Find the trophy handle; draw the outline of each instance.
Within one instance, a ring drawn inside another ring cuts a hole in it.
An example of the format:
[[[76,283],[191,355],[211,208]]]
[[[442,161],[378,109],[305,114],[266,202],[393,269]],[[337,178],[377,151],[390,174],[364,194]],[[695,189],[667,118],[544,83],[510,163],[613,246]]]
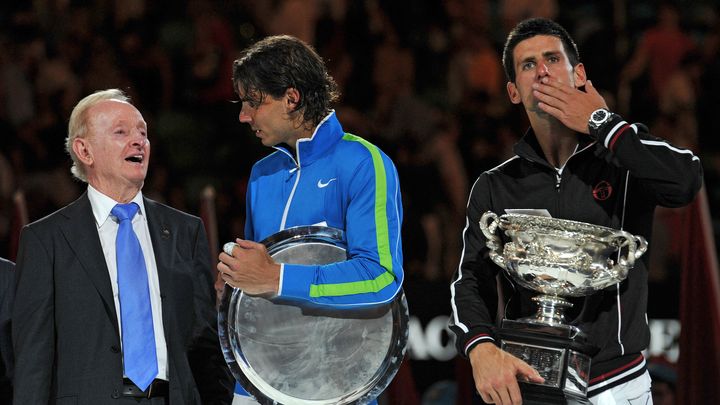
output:
[[[637,235],[634,236],[634,238],[636,243],[635,254],[634,252],[635,259],[637,259],[645,253],[648,245],[646,240],[643,236]]]
[[[624,231],[618,231],[617,235],[621,237],[624,241],[618,246],[618,250],[624,247],[628,247],[627,256],[626,258],[620,257],[619,262],[623,265],[631,267],[634,266],[634,261],[642,256],[647,251],[647,242],[645,238],[639,235],[633,235]]]
[[[495,234],[497,230],[499,222],[498,215],[491,211],[487,211],[482,216],[479,222],[479,225],[483,234],[487,240],[486,246],[490,249],[489,255],[492,260],[501,267],[505,268],[505,259],[502,255],[498,253],[502,244],[500,237]]]
[[[486,211],[482,216],[479,222],[480,227],[483,233],[487,239],[493,239],[491,240],[499,239],[495,234],[497,228],[498,222],[498,215],[491,211]],[[492,222],[488,222],[489,219]]]

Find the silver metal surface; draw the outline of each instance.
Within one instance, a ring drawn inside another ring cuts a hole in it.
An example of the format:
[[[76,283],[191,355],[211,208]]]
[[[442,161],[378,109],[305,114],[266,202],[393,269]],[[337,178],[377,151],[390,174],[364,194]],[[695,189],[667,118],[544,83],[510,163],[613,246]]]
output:
[[[376,397],[387,387],[397,371],[404,356],[408,337],[408,307],[402,290],[391,304],[363,309],[341,309],[246,295],[242,291],[226,286],[221,301],[219,312],[219,332],[222,349],[230,369],[246,390],[262,404],[366,404]],[[274,260],[281,263],[322,265],[347,260],[346,250],[342,246],[342,231],[325,227],[302,227],[285,230],[263,241]]]
[[[479,225],[486,238],[491,259],[505,270],[521,286],[544,294],[533,299],[539,303],[539,311],[533,321],[551,325],[564,323],[562,311],[571,304],[560,297],[589,295],[624,280],[637,259],[647,250],[647,241],[641,236],[635,236],[627,232],[581,222],[539,216],[519,214],[505,214],[500,216],[488,210],[481,218]],[[499,229],[503,235],[497,235]]]

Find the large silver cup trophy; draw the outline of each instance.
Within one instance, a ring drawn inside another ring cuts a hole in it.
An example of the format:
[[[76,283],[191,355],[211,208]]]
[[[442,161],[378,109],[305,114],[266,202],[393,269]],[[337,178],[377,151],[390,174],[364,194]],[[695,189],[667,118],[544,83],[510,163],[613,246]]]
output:
[[[324,405],[367,404],[383,392],[398,370],[405,354],[408,337],[408,308],[403,290],[399,291],[395,299],[384,305],[357,309],[316,306],[274,298],[246,295],[243,291],[226,285],[219,306],[219,338],[226,362],[236,379],[262,404],[301,404]],[[271,257],[278,263],[322,265],[347,260],[342,230],[327,227],[307,226],[288,229],[277,233],[262,241]],[[233,243],[224,246],[225,253],[232,254]]]
[[[499,332],[501,348],[532,365],[546,379],[543,384],[521,383],[524,403],[586,404],[591,356],[599,350],[591,344],[583,331],[567,322],[563,311],[573,305],[565,298],[586,296],[623,281],[636,260],[647,250],[647,241],[641,236],[635,236],[627,232],[581,222],[524,214],[505,214],[500,216],[488,210],[481,218],[479,225],[487,241],[490,258],[505,271],[517,284],[541,294],[531,298],[539,305],[536,315],[516,320],[503,319]]]

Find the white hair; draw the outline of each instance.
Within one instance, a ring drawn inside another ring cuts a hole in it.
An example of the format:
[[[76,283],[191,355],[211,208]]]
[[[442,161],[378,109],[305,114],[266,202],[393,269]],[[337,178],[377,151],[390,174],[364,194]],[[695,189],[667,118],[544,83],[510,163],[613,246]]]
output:
[[[76,138],[81,138],[85,137],[88,130],[88,123],[87,110],[102,101],[109,100],[116,100],[125,102],[129,102],[129,98],[121,89],[108,89],[94,92],[93,94],[87,96],[78,102],[71,113],[68,126],[68,134],[65,144],[66,150],[73,162],[71,169],[71,173],[77,178],[82,181],[87,182],[87,178],[85,168],[73,150],[72,144]]]

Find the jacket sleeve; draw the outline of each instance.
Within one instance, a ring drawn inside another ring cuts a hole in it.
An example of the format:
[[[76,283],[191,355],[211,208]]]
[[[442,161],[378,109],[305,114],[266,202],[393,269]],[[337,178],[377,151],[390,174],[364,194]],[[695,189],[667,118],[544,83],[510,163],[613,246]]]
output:
[[[368,158],[361,161],[347,177],[343,200],[347,202],[345,208],[345,227],[349,260],[322,266],[283,264],[280,295],[292,299],[307,300],[321,305],[344,306],[367,306],[389,302],[393,299],[401,288],[403,279],[401,231],[402,207],[398,176],[392,161],[375,146],[357,138],[370,152]]]
[[[202,222],[198,219],[193,229],[195,234],[190,236],[195,241],[194,246],[193,262],[195,279],[193,291],[194,308],[195,312],[193,332],[194,338],[188,352],[188,358],[203,404],[221,405],[230,404],[232,400],[233,378],[224,359],[219,342],[217,326],[217,313],[214,306],[215,296],[211,273],[211,265],[208,242]]]
[[[12,314],[12,337],[15,354],[14,404],[45,404],[49,403],[55,351],[54,299],[53,267],[52,259],[46,247],[31,228],[25,227],[21,234],[16,271],[16,297]]]
[[[658,205],[671,208],[683,206],[691,202],[702,185],[703,173],[699,158],[688,149],[675,147],[663,139],[652,136],[644,124],[630,124],[621,117],[616,115],[598,130],[598,143],[610,152],[610,157],[620,166],[628,169],[633,177],[639,181],[649,198]]]
[[[451,315],[449,326],[456,337],[457,352],[464,356],[476,345],[483,342],[495,342],[494,327],[496,319],[498,300],[497,282],[496,277],[501,268],[490,261],[486,244],[486,239],[480,229],[479,222],[482,216],[491,207],[488,183],[489,173],[484,173],[476,181],[472,188],[467,206],[466,223],[462,234],[463,242],[463,248],[459,266],[450,285],[451,295]]]

